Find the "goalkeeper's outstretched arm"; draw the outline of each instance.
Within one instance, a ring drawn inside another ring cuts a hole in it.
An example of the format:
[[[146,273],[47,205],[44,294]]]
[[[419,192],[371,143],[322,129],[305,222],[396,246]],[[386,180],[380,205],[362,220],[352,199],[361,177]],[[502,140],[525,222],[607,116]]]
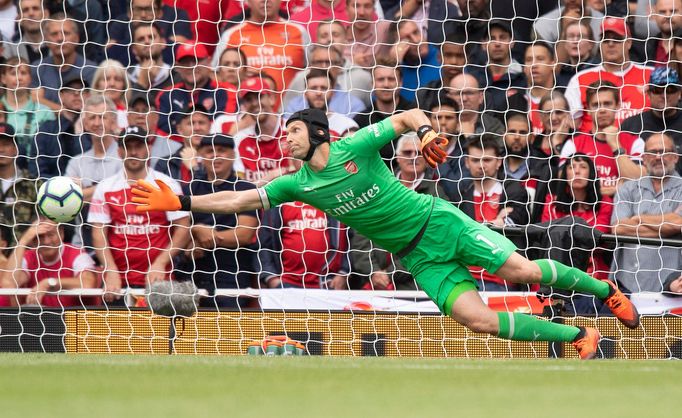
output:
[[[416,131],[421,142],[421,148],[422,154],[427,164],[433,168],[445,162],[447,157],[446,149],[449,141],[435,132],[432,127],[429,119],[421,109],[411,109],[411,110],[391,116],[390,119],[393,125],[394,130],[397,135],[401,135],[407,131]]]
[[[134,203],[138,203],[137,212],[190,210],[194,212],[199,212],[223,214],[230,214],[253,210],[262,209],[263,205],[260,194],[258,189],[237,192],[225,191],[210,194],[195,196],[178,196],[162,181],[156,180],[158,188],[146,181],[139,180],[136,187],[132,189]]]
[[[392,123],[395,133],[399,136],[406,132],[411,131],[417,132],[419,128],[426,125],[431,126],[430,120],[422,110],[418,109],[412,109],[407,111],[392,115],[389,118]]]

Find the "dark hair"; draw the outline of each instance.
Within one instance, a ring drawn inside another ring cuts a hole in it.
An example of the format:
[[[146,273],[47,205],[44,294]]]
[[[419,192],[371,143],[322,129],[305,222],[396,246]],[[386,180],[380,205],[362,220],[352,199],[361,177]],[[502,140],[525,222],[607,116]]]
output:
[[[505,126],[507,126],[510,120],[515,119],[522,119],[527,122],[528,126],[531,127],[531,122],[528,113],[526,113],[516,110],[509,110],[505,112],[504,116],[505,122]]]
[[[556,60],[556,54],[554,48],[548,42],[540,40],[537,40],[532,42],[529,46],[529,48],[536,46],[542,47],[546,49],[553,60]]]
[[[599,80],[592,83],[587,87],[586,92],[586,102],[589,108],[589,103],[595,95],[596,95],[600,92],[605,91],[612,93],[617,103],[620,103],[620,91],[616,85],[608,81]]]
[[[329,80],[330,86],[331,87],[335,86],[335,81],[328,70],[325,70],[317,68],[311,68],[305,78],[306,82],[314,78],[326,78]]]
[[[13,236],[14,232],[12,228],[8,225],[2,224],[0,224],[0,239],[5,240],[8,246],[9,246],[14,242],[14,238]],[[1,253],[7,250],[7,248],[0,248],[0,253]]]
[[[502,155],[502,147],[501,140],[498,135],[496,135],[489,133],[485,133],[473,136],[468,139],[464,147],[468,154],[470,149],[477,149],[481,150],[490,149],[494,149],[498,157]]]
[[[566,161],[560,169],[558,173],[557,179],[551,182],[550,187],[551,192],[555,195],[555,205],[558,211],[564,213],[569,214],[573,211],[578,209],[578,204],[586,204],[593,207],[598,212],[602,198],[599,179],[597,175],[595,164],[589,156],[581,153],[576,153]],[[567,179],[567,171],[573,161],[586,162],[589,168],[589,181],[586,193],[586,202],[576,202]]]
[[[30,63],[23,58],[18,56],[16,57],[11,57],[6,60],[0,66],[0,74],[5,74],[9,71],[21,65],[30,65]]]
[[[461,44],[459,45],[465,46],[465,45],[467,41],[466,36],[464,33],[451,31],[451,32],[447,34],[444,40],[444,43],[457,44]]]
[[[456,110],[455,111],[455,112],[459,112],[459,107],[456,101],[447,96],[443,96],[438,99],[439,100],[434,100],[429,107],[429,111],[433,112],[434,109],[444,106],[451,107]]]
[[[132,23],[131,27],[131,31],[130,33],[132,38],[131,41],[132,43],[134,40],[136,31],[141,28],[151,27],[155,29],[160,36],[163,36],[163,31],[157,22],[146,22],[136,21]]]

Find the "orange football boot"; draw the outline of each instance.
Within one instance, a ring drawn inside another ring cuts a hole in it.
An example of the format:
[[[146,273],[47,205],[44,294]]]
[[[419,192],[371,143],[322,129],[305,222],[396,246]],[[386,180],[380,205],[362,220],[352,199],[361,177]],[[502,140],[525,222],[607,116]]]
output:
[[[598,330],[594,328],[586,328],[580,327],[581,332],[580,333],[581,337],[574,341],[572,344],[578,353],[581,359],[584,360],[594,359],[596,357],[598,346],[601,336]]]
[[[610,288],[609,296],[604,300],[604,302],[615,316],[627,327],[633,329],[638,327],[640,322],[638,311],[632,302],[619,290],[617,288],[613,282],[609,280],[604,280],[609,284]]]

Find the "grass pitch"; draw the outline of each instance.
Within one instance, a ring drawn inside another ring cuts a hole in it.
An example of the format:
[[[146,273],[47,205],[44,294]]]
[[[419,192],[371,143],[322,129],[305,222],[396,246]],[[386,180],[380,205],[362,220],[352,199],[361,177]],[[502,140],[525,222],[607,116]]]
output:
[[[111,356],[43,354],[0,354],[0,416],[4,418],[69,417],[141,417],[145,418],[194,417],[487,417],[680,417],[679,400],[682,395],[682,363],[675,361],[656,361],[488,360],[378,358],[286,357]]]

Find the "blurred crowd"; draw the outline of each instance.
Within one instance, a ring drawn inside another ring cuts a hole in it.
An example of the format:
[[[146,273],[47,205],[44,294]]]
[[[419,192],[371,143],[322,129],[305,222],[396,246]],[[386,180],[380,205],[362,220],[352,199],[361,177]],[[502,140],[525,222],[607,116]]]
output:
[[[227,0],[208,2],[185,0],[0,0],[0,259],[2,288],[32,288],[29,297],[0,297],[0,306],[21,305],[63,306],[135,304],[116,293],[123,288],[142,288],[159,279],[192,280],[201,289],[290,288],[417,290],[418,286],[396,257],[314,207],[298,201],[265,211],[226,215],[175,213],[136,214],[129,187],[138,179],[164,179],[179,193],[197,195],[258,187],[279,176],[299,170],[301,164],[288,156],[283,127],[289,114],[309,107],[327,111],[332,140],[340,140],[397,112],[418,107],[428,114],[435,129],[449,139],[448,161],[432,170],[424,163],[416,135],[407,133],[381,150],[381,156],[403,186],[447,199],[477,221],[496,227],[521,229],[518,246],[535,250],[546,243],[523,236],[525,225],[577,220],[610,235],[661,239],[660,245],[618,244],[615,249],[585,244],[571,236],[548,244],[570,252],[577,248],[589,253],[577,266],[600,278],[614,278],[627,293],[663,291],[682,295],[682,251],[666,240],[682,238],[682,115],[679,104],[682,94],[682,0]],[[74,225],[58,225],[38,215],[35,204],[38,187],[51,177],[72,176],[83,188],[86,206]],[[508,283],[479,268],[470,269],[484,291],[529,290]],[[103,287],[109,292],[103,300],[54,295],[56,289]],[[201,303],[206,308],[235,308],[249,302],[236,297],[207,297]]]

